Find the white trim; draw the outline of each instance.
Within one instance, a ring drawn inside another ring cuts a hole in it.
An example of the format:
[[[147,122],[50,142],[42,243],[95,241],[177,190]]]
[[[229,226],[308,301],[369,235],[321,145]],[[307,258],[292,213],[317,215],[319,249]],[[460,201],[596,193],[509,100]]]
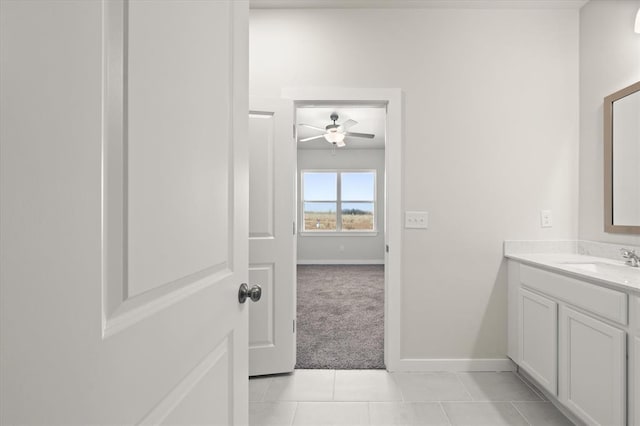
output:
[[[300,231],[298,236],[305,237],[366,237],[374,237],[378,235],[378,231]]]
[[[384,225],[380,224],[385,235],[385,246],[391,248],[385,254],[385,271],[384,358],[387,369],[391,371],[398,370],[401,359],[401,310],[402,274],[403,172],[402,168],[403,146],[403,129],[402,125],[403,109],[403,96],[400,88],[354,88],[314,87],[312,88],[282,88],[281,97],[294,100],[296,105],[305,103],[309,104],[326,102],[385,105],[387,110],[386,119],[387,123],[385,138],[385,205]]]
[[[456,0],[328,0],[250,0],[250,9],[371,9],[471,9],[579,9],[586,4],[588,0]]]
[[[516,371],[516,365],[509,358],[499,358],[497,359],[400,359],[397,368],[392,371],[410,372],[437,372],[441,371],[454,372],[467,372],[471,371],[475,372]]]
[[[298,259],[297,262],[298,265],[384,265],[384,259],[311,259],[307,260],[303,259]]]

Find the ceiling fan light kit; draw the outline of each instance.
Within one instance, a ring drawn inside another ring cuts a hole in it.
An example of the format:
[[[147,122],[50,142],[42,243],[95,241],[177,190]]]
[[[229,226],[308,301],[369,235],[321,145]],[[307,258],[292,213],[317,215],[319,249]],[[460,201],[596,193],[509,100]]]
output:
[[[373,139],[375,134],[357,133],[348,132],[347,129],[357,124],[355,120],[348,119],[343,124],[337,124],[336,122],[339,118],[338,113],[332,113],[329,118],[334,122],[328,125],[323,129],[319,127],[306,124],[300,124],[298,125],[322,132],[325,134],[300,139],[299,142],[305,142],[317,139],[323,138],[328,142],[338,147],[342,147],[346,146],[345,140],[345,136],[365,138]]]
[[[343,133],[338,132],[338,131],[334,129],[323,135],[326,140],[331,143],[336,143],[343,142],[345,138],[345,134]]]

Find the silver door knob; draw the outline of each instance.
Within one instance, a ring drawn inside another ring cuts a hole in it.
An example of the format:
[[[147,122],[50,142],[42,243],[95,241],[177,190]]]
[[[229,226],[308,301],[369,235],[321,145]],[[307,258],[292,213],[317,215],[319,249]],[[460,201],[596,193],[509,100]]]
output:
[[[239,289],[238,293],[238,297],[239,303],[245,303],[247,298],[250,298],[254,302],[260,301],[262,291],[260,285],[253,285],[250,289],[246,283],[242,283]]]

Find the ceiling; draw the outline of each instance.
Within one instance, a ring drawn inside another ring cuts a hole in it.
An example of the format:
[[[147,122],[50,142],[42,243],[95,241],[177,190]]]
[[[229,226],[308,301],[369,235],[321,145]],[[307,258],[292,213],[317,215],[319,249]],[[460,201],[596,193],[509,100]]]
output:
[[[345,138],[346,146],[338,149],[384,149],[385,143],[384,139],[386,119],[386,109],[382,107],[355,107],[333,106],[323,106],[319,107],[297,107],[296,112],[296,124],[307,124],[322,128],[331,123],[330,116],[334,111],[340,118],[336,121],[337,125],[349,119],[359,122],[348,129],[349,131],[361,133],[371,133],[376,136],[372,139],[349,137]],[[332,149],[332,144],[321,138],[316,140],[305,142],[298,142],[298,149]],[[322,134],[316,130],[297,125],[297,140]]]

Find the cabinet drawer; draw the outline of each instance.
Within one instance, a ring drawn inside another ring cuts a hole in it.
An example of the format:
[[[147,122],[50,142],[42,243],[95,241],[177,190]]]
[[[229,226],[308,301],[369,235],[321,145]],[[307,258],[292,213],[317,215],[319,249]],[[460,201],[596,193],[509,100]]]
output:
[[[531,288],[603,317],[624,325],[628,323],[627,308],[627,294],[593,284],[525,265],[521,265],[520,276],[521,283]]]

